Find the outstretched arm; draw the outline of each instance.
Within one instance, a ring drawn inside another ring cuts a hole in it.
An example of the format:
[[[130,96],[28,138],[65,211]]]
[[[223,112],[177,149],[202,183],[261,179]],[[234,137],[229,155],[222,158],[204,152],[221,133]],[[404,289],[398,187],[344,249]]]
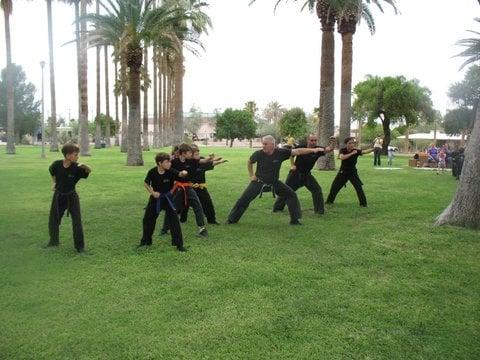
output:
[[[362,154],[366,154],[370,153],[374,151],[374,148],[372,148],[368,149],[362,150]]]
[[[323,151],[323,148],[318,148],[318,147],[316,148],[299,148],[291,150],[291,155],[293,156],[310,154],[320,152],[318,151]]]

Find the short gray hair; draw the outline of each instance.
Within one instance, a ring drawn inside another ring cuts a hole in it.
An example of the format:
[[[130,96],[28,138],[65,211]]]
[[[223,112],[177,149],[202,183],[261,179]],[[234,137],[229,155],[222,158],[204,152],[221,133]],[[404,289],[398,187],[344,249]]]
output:
[[[272,143],[273,143],[274,146],[276,142],[274,137],[271,135],[267,135],[262,138],[262,142],[264,141],[268,141]]]

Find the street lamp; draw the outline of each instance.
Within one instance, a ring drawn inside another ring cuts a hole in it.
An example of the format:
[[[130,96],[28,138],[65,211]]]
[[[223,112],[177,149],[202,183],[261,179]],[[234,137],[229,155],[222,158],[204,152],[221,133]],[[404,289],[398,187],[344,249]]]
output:
[[[41,61],[40,64],[42,71],[42,88],[41,92],[42,96],[42,109],[41,128],[41,158],[45,158],[45,143],[44,138],[45,140],[44,133],[44,71],[45,61]]]

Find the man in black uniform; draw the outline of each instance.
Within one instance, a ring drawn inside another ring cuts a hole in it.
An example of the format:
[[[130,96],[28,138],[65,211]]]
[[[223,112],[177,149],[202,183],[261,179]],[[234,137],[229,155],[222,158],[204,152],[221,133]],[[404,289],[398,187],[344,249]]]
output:
[[[155,158],[157,166],[149,170],[144,181],[144,186],[150,195],[143,219],[143,235],[139,246],[148,246],[152,245],[152,236],[159,213],[163,210],[165,211],[165,218],[168,222],[171,232],[172,246],[176,246],[181,253],[187,250],[183,247],[183,239],[180,225],[173,200],[172,190],[174,186],[174,181],[186,176],[188,172],[184,171],[179,172],[171,167],[170,155],[166,153],[158,153]]]
[[[333,204],[336,196],[342,187],[344,187],[349,180],[355,188],[361,207],[367,207],[367,200],[362,187],[363,184],[358,175],[356,167],[358,156],[372,152],[374,148],[363,150],[354,148],[356,142],[354,137],[349,137],[344,140],[346,147],[340,150],[339,157],[342,160],[340,169],[333,182],[326,203],[329,204]]]
[[[329,152],[333,151],[335,142],[335,138],[330,138],[330,144],[326,147],[320,147],[320,151],[316,153],[312,153],[304,155],[299,155],[295,157],[295,162],[293,157],[290,158],[292,164],[291,169],[288,175],[285,183],[294,191],[304,186],[311,192],[314,208],[314,212],[320,214],[324,214],[324,201],[321,187],[311,173],[312,169],[319,157],[324,155]],[[284,209],[286,201],[284,197],[279,196],[276,201],[273,207],[273,212],[281,211]],[[307,148],[317,148],[317,136],[313,134],[309,134],[307,137]]]
[[[50,240],[46,247],[53,247],[59,245],[59,227],[65,210],[71,215],[73,231],[74,245],[75,249],[80,253],[84,252],[84,237],[81,219],[80,206],[79,198],[75,188],[76,183],[82,178],[87,178],[92,170],[85,165],[81,165],[77,164],[79,156],[79,148],[74,144],[64,144],[61,151],[64,156],[63,160],[54,161],[49,168],[50,175],[52,176],[53,185],[52,189],[54,193],[51,205],[49,220],[49,228]]]
[[[288,207],[291,219],[289,224],[296,225],[300,224],[301,210],[297,195],[291,188],[283,183],[279,179],[279,174],[282,162],[290,158],[290,156],[303,155],[316,153],[321,151],[321,148],[280,149],[275,147],[275,140],[272,136],[268,135],[262,138],[262,149],[253,153],[247,162],[247,166],[251,182],[236,203],[230,213],[226,222],[230,224],[237,223],[252,201],[260,194],[267,189],[271,189],[273,193],[283,197]],[[255,174],[254,175],[253,168],[253,163],[257,163]]]

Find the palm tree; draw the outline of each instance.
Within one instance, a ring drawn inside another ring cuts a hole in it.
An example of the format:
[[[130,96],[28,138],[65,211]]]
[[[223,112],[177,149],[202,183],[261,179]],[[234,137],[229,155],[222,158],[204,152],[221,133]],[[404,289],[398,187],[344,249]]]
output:
[[[100,92],[101,85],[100,81],[101,76],[100,69],[100,53],[101,47],[97,45],[96,48],[96,105],[95,128],[95,148],[97,149],[101,148],[101,126],[100,122],[101,106],[101,90]],[[99,15],[99,0],[96,0],[96,14]]]
[[[80,0],[80,34],[79,38],[80,42],[79,50],[79,95],[80,99],[79,114],[79,118],[80,152],[82,156],[90,156],[89,148],[88,121],[88,63],[87,50],[88,46],[87,31],[85,17],[87,13],[87,6],[88,0]]]
[[[179,51],[175,57],[174,79],[175,85],[175,119],[174,142],[178,144],[183,140],[184,127],[183,118],[183,78],[185,70],[184,65],[183,47],[187,45],[187,49],[194,53],[198,52],[187,44],[195,44],[203,48],[199,40],[199,36],[203,33],[207,33],[208,29],[212,26],[210,17],[202,10],[209,5],[201,0],[166,0],[166,5],[172,8],[180,11],[185,14],[185,20],[178,24],[175,28]]]
[[[108,65],[109,61],[108,50],[108,46],[104,45],[104,61],[105,83],[105,112],[107,121],[105,131],[106,148],[111,146],[110,122],[111,121],[110,114],[110,96],[109,90],[110,92],[109,85],[109,67]]]
[[[315,9],[321,24],[322,37],[321,44],[320,79],[319,120],[317,129],[317,133],[321,144],[327,144],[330,136],[334,135],[334,73],[335,69],[334,56],[334,28],[337,9],[342,5],[341,0],[305,0],[301,10],[307,6],[312,13]],[[319,169],[326,170],[335,170],[335,163],[333,151],[325,156],[319,158],[318,163]],[[282,0],[277,0],[274,8],[275,10]],[[257,0],[251,0],[251,4]]]
[[[439,216],[436,221],[436,225],[449,224],[480,229],[480,106],[477,106],[475,121],[472,132],[469,137],[465,153],[464,163],[457,190],[450,204]],[[466,48],[458,55],[466,58],[465,62],[462,64],[462,68],[468,64],[480,62],[480,37],[459,40],[457,44]],[[474,31],[469,31],[478,36],[480,32]],[[475,21],[480,22],[480,18],[475,18]]]
[[[50,130],[51,133],[50,151],[54,152],[58,152],[57,126],[56,103],[55,80],[55,76],[54,72],[55,68],[54,65],[53,42],[52,19],[52,0],[46,0],[47,8],[48,30],[49,56],[50,83],[51,105]]]
[[[15,154],[14,116],[14,99],[13,76],[13,68],[11,58],[10,22],[9,22],[13,7],[12,0],[1,0],[0,5],[3,10],[4,15],[5,29],[6,52],[7,60],[7,74],[6,78],[7,96],[7,139],[6,154]]]
[[[128,69],[128,89],[129,115],[127,157],[127,165],[143,165],[141,141],[140,92],[140,75],[143,57],[143,47],[146,43],[169,42],[173,44],[173,38],[174,26],[188,19],[185,14],[172,7],[161,6],[155,9],[150,8],[151,0],[144,1],[147,6],[143,6],[144,0],[117,0],[116,2],[109,0],[108,5],[102,4],[106,11],[106,15],[88,14],[84,18],[93,24],[93,28],[88,32],[92,45],[118,45],[118,51],[120,58],[126,65]]]
[[[383,11],[381,4],[382,0],[352,0],[341,0],[339,9],[337,11],[337,15],[338,31],[342,37],[341,95],[340,106],[340,128],[339,135],[341,140],[350,136],[351,112],[352,76],[353,52],[353,36],[356,30],[357,24],[361,18],[365,20],[372,35],[375,31],[374,20],[368,5],[375,4],[382,13]],[[382,1],[392,6],[396,14],[397,10],[394,0],[384,0]]]

